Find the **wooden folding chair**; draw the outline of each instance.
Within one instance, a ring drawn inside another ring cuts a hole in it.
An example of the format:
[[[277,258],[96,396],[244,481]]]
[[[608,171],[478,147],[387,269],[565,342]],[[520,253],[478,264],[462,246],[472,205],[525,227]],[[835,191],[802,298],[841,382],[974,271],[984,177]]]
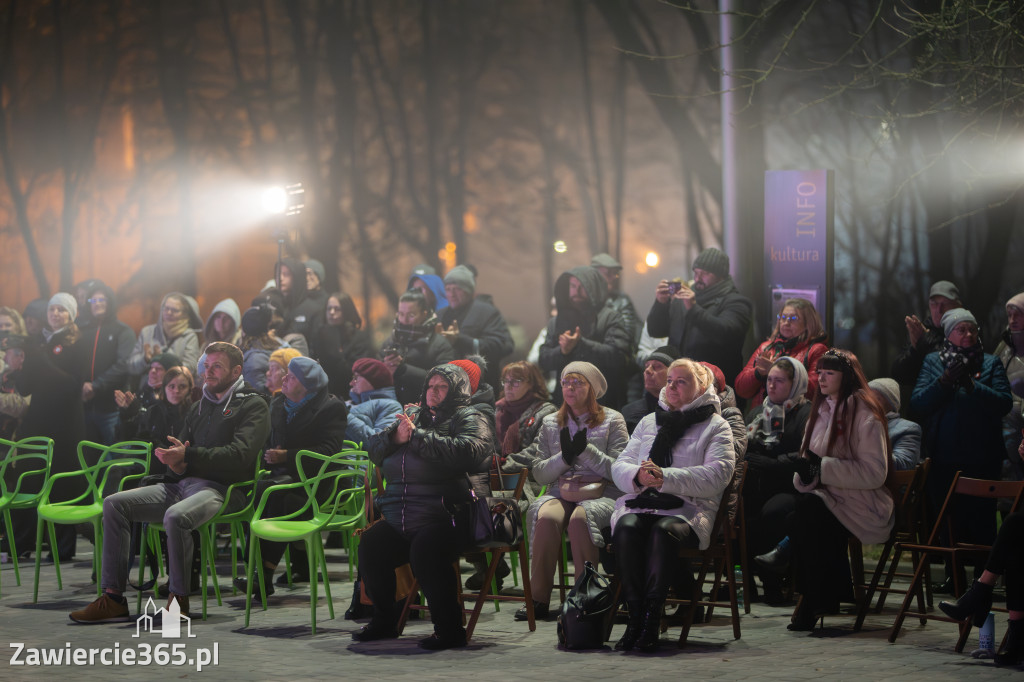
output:
[[[903,550],[912,552],[916,558],[914,575],[911,585],[906,594],[889,636],[889,642],[895,642],[906,616],[917,616],[923,623],[927,619],[958,623],[960,634],[955,650],[961,653],[972,626],[970,619],[961,622],[947,617],[941,613],[930,612],[924,609],[909,611],[913,599],[919,592],[924,573],[930,569],[931,556],[940,556],[951,561],[955,595],[961,595],[965,586],[960,585],[959,575],[964,557],[987,557],[991,550],[991,546],[965,543],[957,541],[949,507],[954,495],[989,499],[1010,498],[1012,502],[1008,514],[1018,510],[1024,491],[1024,481],[998,481],[963,477],[957,472],[930,534],[927,544],[905,543]],[[938,546],[939,535],[943,528],[947,530],[948,546]]]
[[[526,560],[527,552],[524,532],[523,540],[513,545],[476,549],[462,554],[478,554],[482,551],[490,554],[487,571],[480,591],[476,593],[467,593],[463,590],[458,560],[453,566],[454,576],[458,589],[460,605],[469,600],[474,602],[473,609],[463,608],[463,618],[468,642],[471,638],[484,604],[487,600],[525,602],[527,610],[529,628],[531,632],[536,630],[529,570]],[[492,580],[501,559],[508,552],[517,552],[523,579],[523,596],[498,594],[491,594]],[[405,601],[397,627],[399,634],[403,631],[410,612],[414,610],[427,610],[428,606],[414,603],[419,590],[418,581],[414,578],[412,587]],[[507,499],[509,504],[517,505],[526,482],[528,473],[525,469],[520,471],[518,482],[512,497]]]
[[[690,599],[680,597],[667,599],[666,604],[676,604],[686,609],[679,640],[679,647],[684,649],[698,606],[706,606],[706,611],[703,622],[710,622],[716,606],[729,607],[735,640],[741,637],[740,620],[734,566],[733,541],[738,514],[734,514],[730,508],[735,506],[732,501],[742,500],[742,486],[746,471],[746,462],[738,462],[730,483],[723,492],[711,533],[711,545],[706,549],[680,549],[679,556],[685,559],[700,560],[700,566]],[[729,601],[721,601],[716,598],[724,576],[728,587]],[[703,590],[709,574],[714,577],[710,597],[705,600]]]
[[[879,593],[878,602],[873,609],[874,613],[881,613],[888,593],[906,594],[904,589],[891,587],[895,577],[912,578],[914,573],[898,572],[899,563],[906,543],[921,544],[925,543],[925,485],[931,461],[925,458],[915,469],[892,472],[886,484],[896,502],[896,517],[893,531],[883,547],[870,583],[863,599],[859,603],[857,619],[854,626],[855,632],[861,629],[875,594]],[[927,594],[927,604],[931,607],[930,577],[927,570],[924,575],[925,583],[923,592]],[[917,594],[919,610],[925,611],[925,596],[920,589]],[[886,575],[883,585],[878,586],[884,571]],[[918,559],[915,552],[912,558],[915,566]]]

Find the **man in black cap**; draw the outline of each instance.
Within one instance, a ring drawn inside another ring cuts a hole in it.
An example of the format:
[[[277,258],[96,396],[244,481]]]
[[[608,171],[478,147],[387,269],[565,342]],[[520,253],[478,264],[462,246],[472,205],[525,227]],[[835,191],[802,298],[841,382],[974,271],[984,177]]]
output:
[[[963,307],[958,288],[951,282],[942,280],[934,283],[929,291],[929,313],[923,323],[917,315],[909,315],[904,319],[908,333],[908,341],[892,365],[891,376],[899,383],[913,389],[916,384],[926,356],[930,353],[942,350],[945,338],[941,321],[943,314],[949,310]]]
[[[680,356],[711,363],[719,367],[728,380],[733,380],[743,367],[742,347],[751,321],[753,308],[750,300],[739,293],[729,273],[729,257],[718,248],[708,248],[701,252],[693,263],[694,282],[692,288],[683,283],[660,280],[656,290],[656,299],[647,317],[648,333],[654,337],[668,336],[670,345],[678,349]]]
[[[628,432],[631,434],[641,419],[656,410],[662,389],[666,386],[668,369],[671,364],[678,356],[677,350],[670,346],[662,346],[647,356],[644,362],[643,380],[645,392],[639,400],[627,404],[622,408],[621,412],[626,422]]]

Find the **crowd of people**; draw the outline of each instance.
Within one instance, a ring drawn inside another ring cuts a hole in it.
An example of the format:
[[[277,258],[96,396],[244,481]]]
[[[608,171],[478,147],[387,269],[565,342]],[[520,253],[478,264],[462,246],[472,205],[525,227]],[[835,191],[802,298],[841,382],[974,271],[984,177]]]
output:
[[[679,558],[679,548],[704,548],[739,460],[748,466],[743,490],[747,543],[761,589],[748,597],[783,606],[794,591],[802,596],[789,628],[805,631],[853,595],[846,541],[885,542],[894,526],[895,504],[885,484],[889,474],[931,458],[928,492],[932,506],[940,505],[957,470],[977,478],[1020,478],[1024,395],[1024,293],[1008,300],[1006,333],[992,355],[982,348],[977,322],[952,282],[935,282],[926,316],[907,315],[908,340],[887,377],[867,378],[856,355],[833,347],[812,300],[786,299],[769,336],[743,361],[754,306],[733,283],[727,254],[709,247],[693,262],[692,281],[661,280],[645,318],[620,289],[621,265],[607,253],[559,275],[554,286],[552,315],[524,361],[491,297],[477,292],[477,270],[460,264],[442,276],[423,265],[410,274],[387,339],[377,348],[350,294],[324,292],[322,264],[285,258],[276,265],[274,278],[246,307],[229,298],[218,302],[204,320],[195,298],[176,291],[163,296],[157,320],[137,334],[119,320],[114,290],[96,279],[28,306],[23,313],[0,306],[0,438],[48,436],[54,440],[53,473],[77,469],[76,444],[139,439],[153,443],[156,461],[146,485],[105,497],[102,597],[70,616],[81,624],[126,620],[132,524],[160,521],[167,530],[168,582],[160,592],[189,612],[188,598],[198,587],[194,532],[221,508],[227,488],[262,467],[271,473],[259,486],[299,479],[294,456],[303,449],[331,456],[349,441],[362,444],[388,484],[376,502],[383,520],[363,533],[359,550],[361,582],[374,599],[371,621],[351,636],[358,642],[397,636],[394,567],[409,562],[428,600],[435,633],[420,645],[432,650],[466,645],[450,568],[462,550],[453,508],[474,493],[490,495],[488,472],[530,472],[525,497],[534,616],[549,618],[555,570],[566,535],[577,577],[587,562],[619,575],[629,620],[615,648],[648,652],[657,649],[664,604],[672,592],[688,599],[694,575]],[[985,545],[996,541],[996,504],[964,504],[956,510],[958,537]],[[1005,547],[957,610],[970,617],[996,572],[1017,585],[1017,564]],[[8,550],[26,553],[36,530],[32,510],[18,512]],[[284,545],[261,543],[265,593],[271,594]],[[51,552],[64,561],[75,556],[75,527],[64,525]],[[1024,627],[1014,627],[1000,661],[1024,660]],[[295,575],[281,575],[276,585],[311,579],[294,555]],[[480,589],[486,566],[479,556],[466,588]],[[275,512],[297,511],[304,500],[297,496],[276,501]],[[78,490],[54,490],[54,499],[71,499]],[[503,562],[496,571],[497,588],[510,570]],[[529,618],[525,605],[514,618]]]

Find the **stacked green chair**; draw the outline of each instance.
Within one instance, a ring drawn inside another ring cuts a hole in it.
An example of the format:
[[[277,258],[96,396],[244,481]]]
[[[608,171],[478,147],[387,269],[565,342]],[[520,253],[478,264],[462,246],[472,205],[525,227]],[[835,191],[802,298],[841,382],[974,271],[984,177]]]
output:
[[[197,528],[200,539],[200,552],[202,571],[202,620],[207,618],[207,593],[208,577],[212,577],[214,590],[218,606],[223,604],[215,564],[216,553],[215,534],[217,524],[229,523],[232,539],[231,545],[232,577],[237,577],[236,555],[236,540],[242,538],[244,533],[243,524],[252,518],[255,485],[265,472],[260,469],[261,459],[257,456],[252,479],[229,485],[224,495],[224,500],[218,512],[209,520]],[[146,555],[150,546],[159,547],[158,533],[165,531],[161,523],[149,523],[141,545],[138,584],[143,586],[146,564]],[[232,495],[236,491],[245,496],[245,503],[239,510],[229,511],[229,505]],[[138,592],[137,609],[141,612],[143,589]]]
[[[336,520],[344,522],[348,515],[345,511],[353,498],[363,500],[363,471],[348,468],[344,452],[329,457],[303,450],[296,454],[296,464],[303,480],[290,484],[274,485],[264,491],[250,525],[249,561],[246,574],[251,577],[256,570],[257,578],[247,580],[245,628],[249,625],[254,582],[259,584],[263,609],[267,608],[262,560],[259,547],[259,539],[281,542],[303,541],[309,563],[310,587],[310,605],[312,634],[316,634],[316,617],[318,572],[322,578],[330,619],[335,617],[321,533]],[[264,509],[271,495],[284,490],[302,490],[307,500],[299,510],[280,517],[263,518]],[[320,460],[317,476],[310,478],[304,474],[307,459]],[[324,503],[319,503],[317,492],[328,490]],[[312,519],[298,519],[308,511],[312,512]],[[355,515],[361,519],[361,508]]]
[[[141,479],[148,474],[152,449],[152,444],[140,441],[124,441],[108,446],[88,441],[80,441],[76,452],[81,468],[77,471],[60,473],[50,476],[45,485],[37,507],[37,521],[34,592],[33,602],[37,601],[38,593],[43,532],[44,524],[48,529],[59,589],[63,589],[55,530],[55,524],[75,525],[90,522],[94,531],[93,571],[95,575],[98,597],[101,593],[102,529],[103,499],[110,475],[115,471],[124,474],[115,487],[118,492],[124,489],[127,483]],[[55,482],[83,477],[86,483],[86,490],[71,500],[50,502],[50,496]],[[88,461],[97,462],[90,465]]]
[[[15,544],[10,510],[35,508],[45,488],[51,466],[53,450],[53,440],[46,437],[31,437],[16,441],[0,439],[0,510],[3,514],[4,526],[15,574],[17,585],[21,586],[18,558],[18,550]],[[10,478],[16,477],[11,488],[7,483],[10,470]],[[38,488],[37,492],[28,492],[32,488]]]

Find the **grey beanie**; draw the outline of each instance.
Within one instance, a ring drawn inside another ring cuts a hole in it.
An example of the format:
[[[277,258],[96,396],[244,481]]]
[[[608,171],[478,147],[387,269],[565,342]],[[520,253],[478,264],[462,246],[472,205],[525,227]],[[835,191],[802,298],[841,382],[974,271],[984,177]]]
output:
[[[64,292],[58,292],[51,297],[48,303],[47,307],[55,305],[61,306],[70,313],[70,318],[72,322],[77,318],[78,310],[77,300],[71,294]]]
[[[721,277],[728,277],[730,270],[730,261],[728,255],[716,248],[712,247],[706,249],[699,254],[695,260],[692,267],[695,269],[701,269]]]
[[[593,389],[595,394],[595,398],[599,399],[607,392],[607,382],[604,376],[596,366],[588,362],[578,361],[574,361],[567,364],[561,373],[560,378],[564,378],[567,374],[574,373],[584,376]]]
[[[943,327],[944,335],[947,339],[957,325],[965,321],[969,321],[977,326],[977,321],[971,312],[963,308],[955,308],[947,311],[943,314],[940,323]]]
[[[299,381],[308,392],[317,392],[328,385],[328,378],[326,373],[317,361],[305,356],[301,356],[292,359],[288,365],[288,371],[292,373]]]
[[[457,286],[470,294],[475,293],[475,278],[471,270],[464,265],[456,265],[444,278],[445,285],[452,284]]]
[[[878,378],[868,382],[868,387],[872,389],[882,396],[889,403],[891,411],[899,412],[901,406],[899,385],[894,379],[888,378]]]
[[[321,285],[323,285],[325,278],[325,269],[323,265],[320,261],[313,259],[304,261],[304,266],[308,269],[312,270],[316,275]]]

